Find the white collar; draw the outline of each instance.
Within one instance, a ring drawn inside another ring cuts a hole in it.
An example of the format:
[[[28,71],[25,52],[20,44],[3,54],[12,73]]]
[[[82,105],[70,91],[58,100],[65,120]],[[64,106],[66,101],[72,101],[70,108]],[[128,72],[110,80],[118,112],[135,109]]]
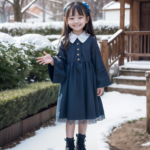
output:
[[[74,43],[77,38],[81,41],[80,42],[84,43],[90,35],[91,34],[86,33],[83,29],[83,32],[79,35],[74,34],[72,31],[69,33],[69,39],[71,43]]]

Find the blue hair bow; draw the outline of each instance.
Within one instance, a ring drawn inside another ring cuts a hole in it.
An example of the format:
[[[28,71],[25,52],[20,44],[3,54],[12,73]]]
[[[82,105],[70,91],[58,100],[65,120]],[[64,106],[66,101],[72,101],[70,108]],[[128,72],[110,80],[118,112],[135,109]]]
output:
[[[89,5],[87,3],[83,1],[82,3],[86,6],[88,12],[92,12],[89,10]]]
[[[92,12],[89,10],[89,5],[85,2],[84,1],[82,2],[86,7],[88,12]],[[70,2],[68,2],[64,7],[63,11],[64,9],[64,13],[67,7]]]
[[[70,2],[68,2],[64,7],[64,13],[67,7]]]

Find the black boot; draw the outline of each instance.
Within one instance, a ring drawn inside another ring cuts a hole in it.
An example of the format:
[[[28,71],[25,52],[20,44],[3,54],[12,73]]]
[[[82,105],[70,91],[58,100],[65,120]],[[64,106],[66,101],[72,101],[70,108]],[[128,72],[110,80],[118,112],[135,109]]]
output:
[[[80,134],[76,134],[77,139],[76,144],[76,150],[86,150],[85,145],[84,141],[85,143],[86,140],[85,139],[86,135],[83,135],[79,133]]]
[[[66,149],[64,150],[75,150],[74,140],[75,142],[74,138],[75,137],[71,138],[68,138],[64,139],[66,142]]]

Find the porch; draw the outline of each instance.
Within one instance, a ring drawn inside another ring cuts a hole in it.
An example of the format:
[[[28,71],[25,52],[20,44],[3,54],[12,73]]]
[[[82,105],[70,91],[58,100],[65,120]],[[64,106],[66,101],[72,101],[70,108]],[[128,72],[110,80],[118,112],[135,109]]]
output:
[[[120,2],[120,29],[108,40],[106,39],[102,40],[101,45],[101,53],[105,66],[110,77],[113,84],[107,87],[107,91],[118,91],[122,93],[128,93],[138,95],[146,95],[146,84],[145,71],[150,70],[150,15],[150,0],[114,0]],[[125,7],[125,3],[131,4],[130,5],[130,31],[125,31],[124,29]],[[115,75],[111,75],[111,70],[110,70],[114,64],[116,65],[117,64],[119,68],[118,72],[119,73]]]

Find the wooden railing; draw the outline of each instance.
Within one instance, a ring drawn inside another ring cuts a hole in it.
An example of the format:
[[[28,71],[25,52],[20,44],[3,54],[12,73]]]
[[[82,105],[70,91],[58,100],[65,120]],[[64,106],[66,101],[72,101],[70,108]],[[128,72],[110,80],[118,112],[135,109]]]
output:
[[[127,57],[127,61],[133,60],[133,57],[141,57],[139,56],[146,57],[150,57],[150,32],[146,31],[127,31],[129,32],[124,32],[124,36],[126,37],[126,45],[124,53],[124,56]]]
[[[150,31],[129,31],[123,32],[120,28],[109,40],[107,39],[103,39],[101,43],[100,41],[101,47],[101,53],[103,60],[104,63],[108,73],[109,75],[109,69],[118,59],[118,65],[124,65],[124,57],[126,57],[128,62],[133,60],[133,57],[150,57]],[[139,58],[138,59],[139,61]]]
[[[117,31],[109,40],[107,39],[103,39],[101,43],[100,41],[101,47],[101,53],[103,60],[104,63],[108,73],[109,75],[109,69],[118,59],[119,61],[119,65],[123,65],[124,63],[124,59],[123,55],[124,49],[124,37],[123,30],[121,29]]]

